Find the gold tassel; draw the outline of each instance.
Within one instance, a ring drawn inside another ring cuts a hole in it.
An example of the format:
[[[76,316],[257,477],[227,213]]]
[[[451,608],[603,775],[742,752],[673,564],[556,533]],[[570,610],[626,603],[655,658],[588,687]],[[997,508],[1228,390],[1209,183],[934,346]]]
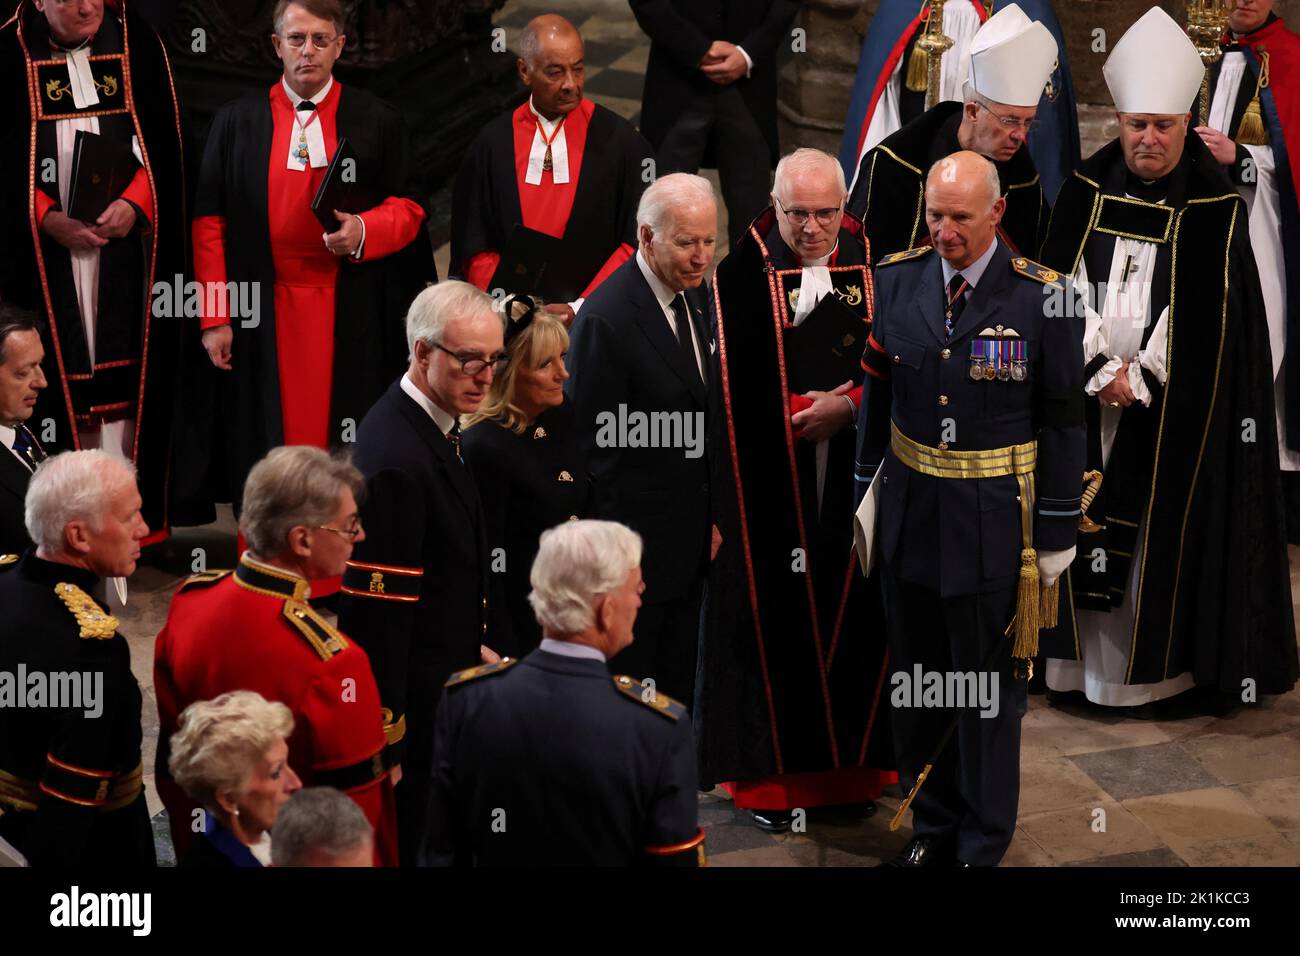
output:
[[[1017,659],[1028,659],[1038,655],[1039,607],[1039,578],[1036,560],[1036,551],[1032,548],[1024,548],[1021,553],[1016,614],[1016,631],[1012,656]]]
[[[907,90],[914,93],[921,93],[926,92],[928,85],[928,55],[925,49],[916,44],[913,48],[908,62],[905,83]],[[921,30],[925,30],[922,25]]]
[[[1261,46],[1259,53],[1261,62],[1259,78],[1254,95],[1243,115],[1235,140],[1239,144],[1245,146],[1260,146],[1268,144],[1268,137],[1262,117],[1260,98],[1261,91],[1269,85],[1269,67],[1268,54]]]
[[[1060,598],[1060,577],[1051,586],[1043,586],[1040,591],[1039,614],[1039,628],[1044,629],[1053,628],[1058,625],[1058,613]]]

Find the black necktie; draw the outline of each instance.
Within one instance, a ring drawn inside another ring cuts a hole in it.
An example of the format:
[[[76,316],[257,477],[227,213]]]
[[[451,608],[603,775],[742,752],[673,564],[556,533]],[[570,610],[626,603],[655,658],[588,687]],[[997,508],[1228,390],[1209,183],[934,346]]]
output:
[[[35,440],[26,426],[21,424],[16,427],[13,448],[28,466],[34,471],[37,465],[47,457],[44,451]]]
[[[954,327],[964,310],[966,303],[965,293],[969,286],[965,279],[959,273],[954,275],[948,284],[945,306],[945,329],[950,338]]]
[[[316,110],[316,104],[309,100],[302,100],[297,105],[296,110],[301,111],[310,112]]]
[[[459,426],[458,422],[453,424],[452,428],[446,433],[446,437],[453,449],[458,459],[463,461],[461,454],[461,439]]]
[[[676,332],[679,345],[691,369],[699,376],[699,368],[692,339],[688,307],[683,295],[679,293],[672,300],[671,307],[675,320]]]

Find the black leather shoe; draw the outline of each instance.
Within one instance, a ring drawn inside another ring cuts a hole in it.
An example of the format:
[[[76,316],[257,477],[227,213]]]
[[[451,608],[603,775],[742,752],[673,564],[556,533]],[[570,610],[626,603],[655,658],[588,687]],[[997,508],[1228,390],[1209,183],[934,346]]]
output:
[[[791,830],[793,815],[791,811],[781,810],[752,810],[753,823],[759,828],[769,833],[782,833]]]
[[[952,865],[953,858],[949,849],[934,837],[919,836],[912,839],[896,857],[880,865],[893,868],[915,868]]]

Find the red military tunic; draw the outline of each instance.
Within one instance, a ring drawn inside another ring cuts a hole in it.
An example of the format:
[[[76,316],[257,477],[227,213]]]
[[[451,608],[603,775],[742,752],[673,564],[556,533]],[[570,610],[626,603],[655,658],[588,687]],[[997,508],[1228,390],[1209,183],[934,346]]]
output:
[[[331,626],[306,603],[309,582],[290,573],[254,561],[246,554],[235,571],[197,575],[184,582],[174,597],[166,623],[156,640],[154,678],[160,721],[157,767],[158,790],[169,812],[173,839],[179,853],[190,841],[193,803],[168,776],[169,739],[177,728],[179,715],[188,704],[237,690],[250,690],[290,707],[296,726],[288,741],[289,764],[307,785],[332,786],[348,794],[365,812],[375,830],[376,862],[380,865],[397,865],[396,821],[392,783],[388,772],[387,745],[400,739],[405,727],[388,728],[366,651]]]

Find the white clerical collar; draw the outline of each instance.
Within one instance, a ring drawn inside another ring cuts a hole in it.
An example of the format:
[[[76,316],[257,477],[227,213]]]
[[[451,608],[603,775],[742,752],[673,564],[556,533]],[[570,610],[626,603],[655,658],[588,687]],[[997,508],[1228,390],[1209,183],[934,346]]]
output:
[[[282,87],[290,102],[292,107],[296,110],[297,106],[307,98],[302,97],[292,90],[283,76],[281,78]],[[313,96],[309,98],[310,102],[318,106],[328,95],[333,85],[332,74],[327,80],[326,84]]]
[[[639,268],[661,308],[667,310],[672,302],[679,293],[675,292],[664,283],[652,270],[642,251],[638,249],[635,258]]]
[[[995,238],[985,253],[968,266],[960,270],[954,267],[946,260],[941,260],[945,287],[950,283],[954,275],[960,273],[972,290],[976,287],[981,279],[998,247],[999,241]]]
[[[528,102],[528,107],[531,113],[541,125],[548,138],[552,136],[558,126],[564,117],[562,116],[556,119],[549,119],[542,115],[535,107],[533,99],[530,95]]]
[[[416,402],[432,419],[444,436],[453,428],[457,418],[444,410],[418,388],[407,373],[402,376],[400,383],[402,390]]]
[[[826,256],[812,260],[801,260],[803,268],[827,267],[834,256],[838,246],[838,238],[831,251]]]
[[[607,659],[601,651],[588,645],[554,639],[544,636],[539,645],[539,650],[565,657],[598,660],[605,663]]]

